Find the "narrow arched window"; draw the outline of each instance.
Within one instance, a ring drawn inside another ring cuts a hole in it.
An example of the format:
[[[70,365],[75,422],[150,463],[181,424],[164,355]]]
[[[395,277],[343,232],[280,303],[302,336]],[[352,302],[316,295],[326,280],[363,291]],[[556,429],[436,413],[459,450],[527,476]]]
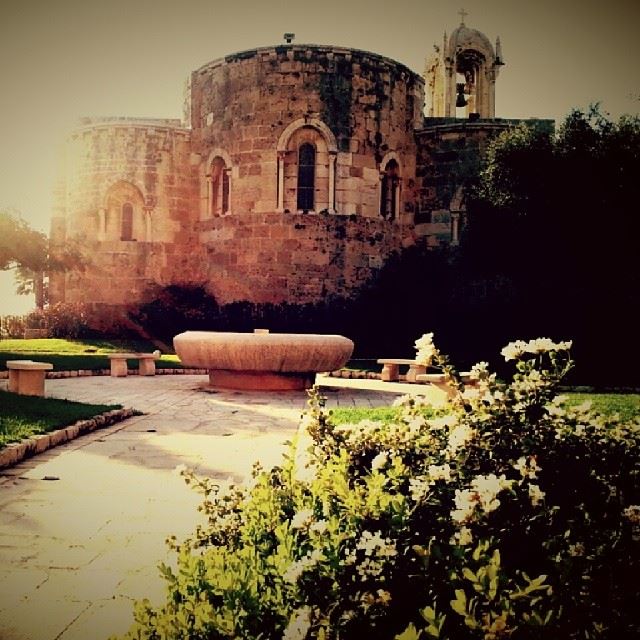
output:
[[[126,203],[122,205],[121,228],[121,241],[128,241],[133,240],[133,207],[130,203]]]
[[[230,190],[229,171],[224,160],[220,157],[216,157],[213,161],[211,167],[210,190],[211,188],[210,199],[210,214],[213,216],[225,215],[229,210],[229,194]]]
[[[229,170],[225,167],[222,173],[222,200],[221,207],[223,215],[227,213],[229,209]]]
[[[399,183],[399,164],[392,158],[386,165],[382,177],[381,191],[380,212],[381,216],[386,219],[391,220],[395,219],[397,212],[397,199]]]
[[[314,146],[308,143],[305,143],[300,146],[298,156],[297,204],[297,208],[305,213],[314,209],[315,171],[315,164],[316,152]]]

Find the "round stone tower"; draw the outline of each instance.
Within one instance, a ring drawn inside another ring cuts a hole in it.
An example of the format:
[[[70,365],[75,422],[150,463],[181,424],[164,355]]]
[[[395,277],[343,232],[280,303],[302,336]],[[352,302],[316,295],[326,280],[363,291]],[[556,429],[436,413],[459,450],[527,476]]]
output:
[[[201,159],[201,219],[227,213],[237,214],[271,212],[347,214],[401,219],[414,198],[408,183],[415,174],[415,146],[413,131],[422,124],[423,84],[421,78],[404,66],[387,58],[360,50],[306,45],[287,45],[253,50],[231,55],[208,64],[193,73],[191,81],[191,121],[193,132],[193,149]],[[381,186],[381,178],[390,163],[402,185],[396,189],[392,203],[381,203]]]
[[[87,122],[69,137],[53,223],[53,245],[74,238],[84,246],[88,259],[84,269],[51,278],[51,301],[84,301],[109,313],[149,300],[158,285],[203,285],[222,303],[240,301],[302,304],[334,297],[351,297],[379,271],[391,255],[414,243],[414,211],[417,150],[414,131],[422,125],[423,80],[402,64],[375,54],[353,49],[308,45],[284,45],[236,53],[203,66],[192,74],[188,90],[189,124],[173,121],[149,121],[121,118]]]

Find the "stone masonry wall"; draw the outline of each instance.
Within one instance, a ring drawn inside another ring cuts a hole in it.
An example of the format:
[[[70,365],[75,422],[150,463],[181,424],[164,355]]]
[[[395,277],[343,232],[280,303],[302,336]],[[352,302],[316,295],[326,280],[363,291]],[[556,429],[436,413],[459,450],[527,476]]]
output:
[[[365,284],[371,280],[392,254],[414,244],[415,237],[411,228],[407,227],[399,234],[397,224],[355,216],[309,215],[268,213],[216,218],[199,223],[200,234],[206,253],[206,286],[221,304],[243,299],[261,303],[293,302],[298,303],[317,302],[329,296],[351,297]]]
[[[197,192],[197,172],[190,163],[190,132],[178,127],[176,121],[118,121],[91,123],[72,134],[67,142],[61,162],[62,175],[56,189],[51,235],[53,247],[69,240],[79,243],[87,261],[85,269],[62,275],[52,275],[50,289],[51,301],[85,302],[90,301],[119,304],[137,299],[151,282],[170,280],[175,269],[171,256],[181,253],[177,249],[197,240],[189,235],[193,205]],[[125,201],[132,203],[132,240],[121,240],[122,205]]]
[[[215,150],[225,151],[233,164],[230,211],[240,214],[275,211],[278,203],[278,142],[287,127],[302,119],[316,119],[325,124],[334,136],[337,145],[335,199],[337,213],[379,217],[379,208],[381,163],[388,154],[395,153],[401,168],[401,213],[412,214],[416,148],[413,131],[422,121],[423,80],[403,65],[378,55],[357,50],[306,45],[289,45],[246,51],[209,63],[193,73],[190,86],[194,151],[201,156],[201,174],[207,173],[206,162]]]

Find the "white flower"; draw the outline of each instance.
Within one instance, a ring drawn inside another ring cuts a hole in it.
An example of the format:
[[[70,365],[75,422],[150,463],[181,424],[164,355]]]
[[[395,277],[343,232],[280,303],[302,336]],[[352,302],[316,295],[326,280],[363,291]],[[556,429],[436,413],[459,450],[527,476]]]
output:
[[[488,363],[484,361],[474,364],[470,371],[470,377],[473,379],[479,379],[485,377],[486,374],[488,374]]]
[[[400,396],[395,399],[392,404],[392,406],[396,407],[405,406],[410,406],[411,404],[412,399],[411,395],[407,394]]]
[[[361,581],[365,581],[369,577],[377,577],[384,578],[383,573],[385,563],[389,559],[398,554],[394,542],[388,538],[381,538],[381,531],[375,532],[363,531],[360,539],[353,550],[347,551],[345,559],[345,564],[350,565],[356,564],[358,551],[364,552],[364,559],[361,554],[361,560],[357,562],[357,571],[360,577]]]
[[[312,523],[309,528],[310,532],[321,534],[325,533],[327,529],[328,525],[327,520],[319,520],[319,521]]]
[[[386,465],[388,461],[388,452],[380,452],[374,457],[372,461],[371,466],[372,471],[378,471]]]
[[[465,424],[461,424],[454,427],[452,431],[450,432],[448,440],[448,448],[453,452],[462,447],[474,437],[475,431]]]
[[[529,353],[536,354],[551,351],[555,349],[556,345],[551,339],[547,338],[538,338],[529,341],[526,346],[525,350]]]
[[[514,482],[506,479],[505,474],[498,477],[494,474],[490,474],[486,476],[478,476],[472,481],[471,486],[477,492],[480,504],[485,512],[490,512],[494,510],[499,506],[500,502],[496,497],[498,493],[505,489],[509,489]]]
[[[530,484],[528,488],[529,494],[531,501],[532,505],[535,506],[541,502],[544,498],[545,494],[544,492],[540,490],[539,486],[534,484]]]
[[[460,490],[456,489],[454,499],[456,509],[451,512],[452,519],[458,523],[469,521],[478,502],[478,495],[475,491],[469,490]]]
[[[291,520],[291,529],[297,529],[302,528],[309,523],[313,516],[313,511],[309,509],[304,509],[297,512]]]
[[[507,361],[514,359],[516,359],[525,352],[527,344],[520,340],[507,344],[501,351],[501,354],[505,359]]]
[[[467,526],[463,526],[455,533],[451,541],[454,544],[461,546],[466,546],[472,543],[473,537],[471,531]]]
[[[415,347],[417,351],[416,357],[415,359],[418,364],[422,364],[428,366],[430,365],[433,358],[436,355],[437,351],[433,342],[433,332],[425,334],[415,342]]]
[[[490,474],[486,476],[478,476],[473,479],[469,489],[455,491],[454,502],[456,508],[452,511],[451,516],[454,521],[460,523],[469,521],[477,505],[486,513],[490,513],[499,507],[500,502],[497,498],[498,493],[506,489],[510,489],[514,481],[506,479],[505,474],[499,477],[494,474]]]
[[[429,465],[428,470],[428,474],[432,482],[440,480],[451,481],[451,469],[448,463],[443,465]]]
[[[430,487],[430,483],[426,477],[422,476],[417,476],[419,477],[410,478],[409,483],[409,490],[412,498],[415,502],[419,502],[426,497],[429,491]]]
[[[527,459],[523,456],[513,465],[515,469],[517,469],[522,477],[525,478],[533,479],[537,477],[537,472],[540,471],[540,467],[537,464],[535,456],[529,456]]]
[[[450,414],[428,420],[427,419],[427,423],[432,430],[437,430],[442,429],[446,427],[454,427],[457,423],[457,419],[455,415]]]
[[[572,341],[567,341],[555,343],[549,338],[538,338],[525,342],[520,340],[510,343],[502,349],[501,353],[505,358],[505,360],[517,359],[524,353],[539,354],[551,351],[568,350],[572,347]]]
[[[284,573],[283,578],[288,582],[295,584],[303,573],[307,570],[311,568],[320,561],[324,560],[324,556],[320,550],[314,549],[310,554],[308,553],[304,556],[290,565]]]
[[[175,475],[182,476],[187,471],[187,467],[183,464],[179,464],[174,468],[173,472]]]
[[[623,512],[624,517],[628,519],[632,524],[640,524],[640,505],[632,505],[627,507]]]
[[[282,637],[282,640],[304,640],[311,625],[312,617],[312,611],[310,607],[306,606],[295,611]]]

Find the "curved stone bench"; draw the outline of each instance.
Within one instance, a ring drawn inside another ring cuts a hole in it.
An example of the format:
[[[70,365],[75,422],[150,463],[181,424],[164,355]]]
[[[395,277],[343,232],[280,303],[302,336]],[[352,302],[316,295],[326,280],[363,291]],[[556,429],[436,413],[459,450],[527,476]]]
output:
[[[317,372],[331,371],[342,367],[351,356],[354,346],[352,341],[342,336],[309,334],[280,334],[264,332],[248,333],[188,331],[173,337],[174,348],[184,366],[208,369],[210,386],[230,389],[281,390],[305,389],[312,386]]]
[[[53,369],[53,364],[28,360],[16,360],[12,361],[7,361],[6,364],[9,374],[8,391],[22,395],[44,396],[45,382],[45,371]]]

